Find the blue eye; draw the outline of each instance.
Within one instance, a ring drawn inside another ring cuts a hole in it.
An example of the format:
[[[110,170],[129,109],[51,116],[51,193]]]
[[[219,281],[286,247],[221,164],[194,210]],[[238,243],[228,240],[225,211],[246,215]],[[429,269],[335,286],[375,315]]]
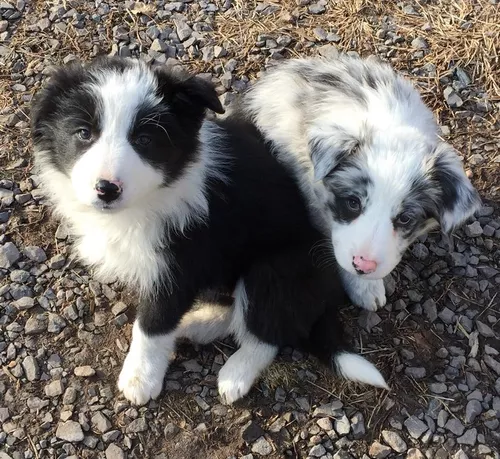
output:
[[[90,130],[84,128],[77,130],[77,134],[80,139],[80,140],[87,141],[91,140],[92,136]]]

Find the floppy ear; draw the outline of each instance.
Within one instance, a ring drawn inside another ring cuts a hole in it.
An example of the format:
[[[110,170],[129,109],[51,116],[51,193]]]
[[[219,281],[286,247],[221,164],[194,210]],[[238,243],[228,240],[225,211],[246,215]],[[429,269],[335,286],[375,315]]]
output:
[[[217,113],[222,114],[224,110],[218,98],[217,94],[213,85],[201,78],[188,75],[185,72],[168,70],[163,68],[158,68],[154,70],[158,79],[160,92],[174,108],[174,112],[177,108],[180,112],[190,112],[203,115],[207,108]]]
[[[481,198],[467,177],[464,171],[461,160],[455,151],[450,145],[443,142],[439,144],[435,151],[436,159],[434,165],[434,178],[438,183],[442,191],[440,215],[440,222],[443,232],[449,234],[474,214],[482,205]]]
[[[314,179],[318,181],[322,180],[339,165],[342,161],[356,150],[360,144],[360,140],[349,134],[343,129],[336,126],[332,129],[327,129],[327,137],[324,131],[315,135],[313,134],[309,144],[310,157],[314,168]]]

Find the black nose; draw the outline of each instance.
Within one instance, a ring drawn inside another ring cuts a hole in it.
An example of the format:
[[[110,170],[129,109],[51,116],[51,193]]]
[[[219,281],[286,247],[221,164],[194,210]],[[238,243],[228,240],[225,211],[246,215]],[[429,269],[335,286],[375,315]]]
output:
[[[116,200],[120,196],[121,192],[121,188],[115,183],[111,182],[107,180],[99,180],[95,186],[99,198],[107,203]]]

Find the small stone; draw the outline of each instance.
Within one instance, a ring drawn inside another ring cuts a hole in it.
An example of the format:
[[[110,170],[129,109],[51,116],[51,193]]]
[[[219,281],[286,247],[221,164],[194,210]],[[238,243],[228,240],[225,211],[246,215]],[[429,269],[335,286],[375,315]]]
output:
[[[451,324],[453,321],[454,315],[455,315],[453,311],[446,307],[438,314],[438,315],[441,320],[446,324]]]
[[[313,446],[309,452],[309,456],[316,457],[322,457],[325,453],[326,455],[326,450],[322,444],[318,444],[314,446]]]
[[[255,421],[251,420],[246,424],[242,427],[240,433],[242,438],[245,442],[249,444],[254,442],[258,439],[264,435],[264,431]]]
[[[66,259],[64,255],[60,254],[59,254],[52,257],[49,262],[49,268],[55,270],[60,269],[65,265]]]
[[[437,311],[437,307],[433,299],[427,299],[422,305],[425,315],[426,315],[430,322],[434,322],[437,318],[438,316]]]
[[[422,367],[409,367],[405,368],[405,373],[406,375],[415,379],[421,379],[425,377],[426,375],[426,369]]]
[[[467,454],[462,450],[461,449],[456,453],[455,454],[452,459],[469,459]]]
[[[175,424],[171,422],[165,426],[164,431],[164,435],[167,440],[174,438],[180,430],[180,428]]]
[[[23,297],[11,303],[19,310],[25,310],[30,309],[35,306],[35,301],[33,298],[29,297]]]
[[[411,45],[413,48],[421,50],[429,48],[428,47],[428,43],[426,39],[422,37],[418,37],[412,40]]]
[[[453,417],[445,424],[445,429],[449,430],[450,431],[454,434],[458,436],[462,435],[463,434],[465,429],[461,421]]]
[[[392,452],[391,448],[385,445],[384,445],[377,441],[374,441],[370,447],[369,452],[369,456],[374,459],[384,459],[388,457]]]
[[[47,331],[50,333],[59,333],[66,327],[66,323],[63,318],[59,315],[54,313],[49,313],[48,318],[48,324]]]
[[[182,42],[186,40],[192,35],[193,31],[191,27],[184,21],[182,20],[174,19],[174,23],[179,40]]]
[[[470,424],[474,422],[477,417],[481,414],[482,410],[482,406],[479,400],[470,400],[467,404],[466,408],[465,419],[466,423]]]
[[[80,377],[89,377],[94,376],[96,372],[95,371],[92,367],[88,366],[79,366],[74,369],[74,372],[75,376]]]
[[[452,86],[447,86],[449,87],[446,87],[443,93],[444,96],[448,105],[452,108],[458,108],[462,106],[463,105],[463,101],[460,96],[456,93]]]
[[[108,447],[105,452],[106,459],[126,459],[126,455],[125,453],[120,447],[113,443],[111,443]]]
[[[350,423],[346,415],[345,415],[340,418],[335,420],[335,424],[334,425],[335,429],[340,436],[345,435],[347,435],[350,431]]]
[[[366,432],[363,415],[361,412],[357,412],[351,419],[351,427],[354,439],[358,439],[364,436]]]
[[[467,260],[464,254],[457,252],[452,252],[450,255],[453,268],[454,267],[466,267],[467,265]]]
[[[476,321],[476,326],[478,331],[482,336],[487,338],[491,338],[495,337],[495,334],[491,327],[480,321]]]
[[[56,432],[56,437],[68,442],[81,442],[84,438],[84,434],[81,426],[78,422],[72,421],[67,421],[62,423],[59,423]]]
[[[428,249],[425,245],[421,243],[418,243],[413,246],[412,252],[415,257],[420,260],[424,260],[428,257],[429,253]]]
[[[146,420],[143,418],[139,418],[134,420],[127,426],[126,431],[128,433],[138,433],[146,431],[148,427],[147,424]]]
[[[0,247],[0,268],[8,269],[16,262],[18,261],[21,256],[20,252],[15,245],[11,242],[4,243],[4,245]]]
[[[201,372],[203,368],[196,360],[192,359],[184,362],[182,362],[182,364],[187,372],[193,372],[197,373]]]
[[[326,432],[330,431],[334,428],[333,427],[331,420],[327,417],[317,420],[317,424],[320,428]]]
[[[436,394],[441,394],[446,392],[447,391],[447,387],[446,384],[442,383],[430,383],[429,386],[430,391]]]
[[[262,456],[266,456],[272,453],[273,449],[272,447],[266,439],[262,436],[252,445],[251,450],[252,452],[258,454]]]
[[[77,396],[77,392],[75,388],[71,387],[68,387],[65,391],[63,397],[63,403],[64,405],[68,405],[73,404],[76,400]]]
[[[330,403],[322,405],[314,410],[313,417],[323,417],[327,416],[338,417],[341,410],[342,410],[343,406],[342,402],[338,401],[335,401]]]
[[[339,52],[336,46],[327,44],[328,45],[324,45],[317,48],[318,52],[319,55],[327,59],[333,60],[334,59],[338,58],[339,54]]]
[[[325,12],[326,10],[325,6],[322,3],[318,2],[318,3],[308,6],[308,9],[309,13],[314,14],[321,14]]]
[[[121,302],[117,302],[112,308],[112,312],[114,316],[117,316],[121,314],[126,311],[128,307],[125,303]]]
[[[415,416],[410,416],[404,423],[404,424],[408,431],[411,437],[418,439],[422,436],[422,434],[428,430],[428,426],[422,421]]]
[[[477,431],[476,427],[471,429],[467,430],[461,437],[457,438],[457,442],[460,444],[466,445],[473,446],[476,444],[477,438]]]
[[[109,420],[104,414],[100,412],[96,412],[92,417],[91,422],[92,426],[97,432],[102,434],[110,430],[112,426],[111,422]]]
[[[399,453],[403,453],[407,451],[407,445],[398,433],[388,430],[382,431],[382,436],[385,442],[395,451]]]
[[[360,326],[364,329],[369,332],[382,321],[381,317],[375,312],[364,310],[360,313],[358,322]]]
[[[59,396],[63,394],[64,388],[63,384],[61,380],[55,380],[45,386],[44,391],[46,396],[49,397],[55,397]]]
[[[26,322],[24,329],[25,334],[28,335],[32,335],[39,334],[45,331],[46,329],[46,323],[38,318],[33,316],[29,318]]]
[[[45,251],[39,247],[35,246],[26,246],[23,251],[24,255],[32,261],[36,262],[37,263],[42,263],[46,261],[47,257]]]
[[[26,377],[29,381],[34,381],[40,378],[40,372],[37,360],[32,356],[27,355],[22,362],[22,366],[24,370]]]
[[[466,226],[465,227],[465,232],[468,237],[478,237],[482,235],[483,234],[483,230],[479,221],[476,221],[471,224]]]

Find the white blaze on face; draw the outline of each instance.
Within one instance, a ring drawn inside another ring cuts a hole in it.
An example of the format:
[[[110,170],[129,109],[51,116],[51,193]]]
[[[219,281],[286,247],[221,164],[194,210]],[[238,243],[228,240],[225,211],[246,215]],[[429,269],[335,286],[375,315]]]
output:
[[[121,206],[136,201],[162,185],[164,179],[163,175],[140,157],[130,143],[128,137],[138,110],[142,107],[153,107],[161,101],[155,94],[156,84],[152,72],[144,71],[141,64],[137,64],[121,73],[111,70],[100,72],[97,76],[97,82],[90,87],[98,102],[100,133],[97,140],[91,146],[78,160],[72,169],[71,180],[78,200],[87,205],[100,205],[94,185],[99,179],[122,182],[123,191],[120,201]]]

